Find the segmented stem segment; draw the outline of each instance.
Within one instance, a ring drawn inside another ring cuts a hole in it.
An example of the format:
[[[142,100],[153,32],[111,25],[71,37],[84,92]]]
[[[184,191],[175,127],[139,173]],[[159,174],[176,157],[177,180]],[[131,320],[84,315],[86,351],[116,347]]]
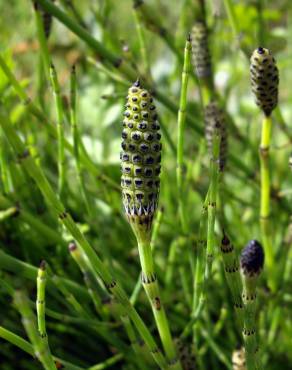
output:
[[[133,8],[133,14],[138,37],[140,46],[140,51],[143,63],[143,71],[145,75],[149,81],[152,81],[151,70],[149,59],[146,47],[146,42],[144,32],[141,21],[139,15],[135,6]]]
[[[50,77],[53,90],[54,94],[56,108],[57,114],[57,122],[58,144],[58,175],[59,173],[58,182],[58,192],[62,200],[64,193],[65,187],[66,169],[65,165],[64,134],[64,117],[63,104],[61,94],[60,87],[56,70],[53,64],[51,64],[50,69]]]
[[[271,279],[273,273],[274,259],[273,247],[272,242],[271,235],[270,210],[270,181],[269,154],[271,135],[271,128],[272,122],[270,116],[265,116],[262,123],[262,127],[260,149],[260,158],[261,192],[260,215],[260,221],[262,236],[263,243],[265,250],[267,264],[267,268],[269,271],[270,276],[269,281],[271,288],[275,289],[275,279]]]
[[[39,5],[35,3],[34,5],[35,9],[35,18],[37,31],[37,35],[40,47],[41,55],[45,68],[45,73],[48,78],[49,76],[49,70],[51,62],[51,60],[48,48],[47,41],[42,14],[41,15],[41,10]]]
[[[80,140],[81,140],[78,128],[77,121],[76,104],[77,106],[77,88],[76,73],[76,69],[74,65],[71,70],[70,87],[70,118],[71,130],[73,138],[73,148],[76,167],[78,180],[82,196],[87,210],[89,215],[92,216],[92,207],[90,206],[90,202],[88,198],[87,191],[86,192],[84,181],[80,159]]]
[[[187,93],[189,76],[191,65],[191,51],[192,49],[190,35],[186,41],[184,56],[184,62],[182,74],[180,105],[178,115],[178,127],[177,150],[177,168],[176,172],[177,180],[178,197],[179,207],[179,212],[183,234],[188,232],[188,226],[186,218],[186,213],[184,207],[184,177],[183,173],[184,159],[184,145],[185,123],[186,114],[187,98]]]
[[[220,151],[220,143],[221,139],[220,130],[220,125],[219,127],[215,127],[213,137],[213,151],[211,159],[211,169],[210,190],[208,204],[208,211],[207,234],[207,248],[206,253],[207,261],[205,275],[206,273],[206,279],[210,278],[212,267],[213,259],[215,244],[215,225],[216,211],[216,207],[218,188],[219,173]]]
[[[220,247],[227,283],[231,292],[233,304],[237,317],[240,330],[243,326],[243,316],[244,310],[242,299],[242,284],[239,269],[239,261],[235,250],[233,245],[227,235],[226,236],[225,232],[221,242],[221,247]]]
[[[162,220],[163,214],[163,209],[161,206],[161,209],[158,209],[156,217],[154,221],[153,229],[150,243],[151,245],[152,252],[154,252],[154,250],[158,234]],[[142,285],[141,274],[140,274],[137,281],[134,289],[130,298],[131,304],[135,305],[137,299],[139,294],[142,287]]]
[[[95,279],[94,275],[80,250],[75,243],[70,243],[69,248],[70,253],[73,258],[79,267],[83,275],[84,281],[87,287],[89,293],[91,297],[96,310],[100,314],[102,318],[106,318],[106,312],[103,307],[102,302],[100,297],[100,293],[98,289],[98,285]]]
[[[14,333],[5,328],[1,326],[0,327],[0,338],[2,338],[30,355],[34,358],[35,354],[33,346],[30,343]],[[61,364],[65,366],[66,370],[84,370],[84,369],[70,363],[54,356],[53,359],[54,357],[55,362]]]
[[[30,307],[28,299],[24,292],[20,291],[16,291],[14,295],[14,302],[16,306],[22,317],[22,321],[25,328],[27,334],[33,346],[34,351],[35,355],[39,360],[42,364],[46,370],[56,370],[56,367],[47,345],[47,342],[42,339],[37,329],[35,317]]]
[[[37,292],[36,309],[37,311],[38,329],[41,337],[45,337],[47,336],[46,329],[45,308],[45,301],[46,279],[46,262],[42,261],[38,270],[37,283]]]
[[[8,119],[7,115],[0,112],[1,124],[8,140],[16,153],[21,165],[25,168],[27,172],[36,183],[50,207],[60,221],[68,231],[74,240],[76,240],[89,260],[90,260],[96,274],[100,276],[108,290],[114,295],[127,311],[129,316],[148,347],[154,359],[161,369],[166,369],[167,365],[164,357],[159,350],[150,332],[136,311],[130,303],[125,291],[113,277],[79,229],[73,220],[71,216],[65,209],[63,205],[56,195],[45,176],[41,168],[37,165],[27,149],[19,138]]]
[[[203,294],[204,278],[204,271],[206,267],[205,258],[206,258],[207,236],[207,232],[208,206],[210,191],[210,185],[202,206],[201,213],[197,243],[196,247],[196,263],[194,283],[193,306],[193,317],[198,309],[200,299],[201,299]]]
[[[256,300],[257,296],[256,291],[257,280],[262,270],[264,263],[264,254],[261,244],[255,240],[251,240],[247,245],[242,252],[240,261],[243,286],[242,297],[244,305],[244,322],[243,331],[242,331],[245,344],[245,350],[247,366],[247,370],[262,370],[257,341],[256,318]]]

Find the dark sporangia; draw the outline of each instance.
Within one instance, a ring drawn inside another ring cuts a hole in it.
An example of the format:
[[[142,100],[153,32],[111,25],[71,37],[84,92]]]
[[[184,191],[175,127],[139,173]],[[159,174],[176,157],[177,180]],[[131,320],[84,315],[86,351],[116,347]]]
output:
[[[262,109],[266,116],[270,115],[277,105],[278,101],[278,90],[279,78],[278,69],[276,65],[276,61],[269,50],[261,47],[258,47],[253,53],[250,60],[250,71],[252,92],[254,93],[256,100],[256,104]]]
[[[212,71],[211,58],[208,45],[208,30],[206,26],[203,22],[198,22],[193,26],[191,35],[192,41],[192,60],[195,67],[198,78],[204,78],[212,75]]]
[[[138,80],[129,88],[124,116],[122,136],[121,167],[122,174],[121,181],[124,208],[128,217],[143,217],[146,224],[150,225],[155,211],[157,207],[160,184],[159,176],[161,167],[160,163],[161,159],[160,127],[157,118],[156,109],[151,95],[147,90],[143,89],[139,80]]]
[[[243,275],[247,276],[248,277],[252,277],[258,275],[261,271],[263,267],[264,263],[264,252],[261,244],[256,240],[251,240],[242,251],[240,260],[241,268]]]
[[[215,130],[218,129],[220,136],[220,142],[219,163],[219,167],[221,171],[223,171],[226,163],[227,154],[228,146],[228,139],[225,120],[224,113],[222,109],[218,106],[216,102],[211,102],[206,106],[205,111],[205,135],[209,152],[212,156],[213,141]]]

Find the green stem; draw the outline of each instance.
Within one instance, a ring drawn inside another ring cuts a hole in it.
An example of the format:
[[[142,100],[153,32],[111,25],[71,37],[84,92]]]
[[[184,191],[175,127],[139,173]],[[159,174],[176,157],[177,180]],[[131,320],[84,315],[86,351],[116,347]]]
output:
[[[34,357],[35,355],[33,347],[30,343],[25,340],[17,335],[1,326],[0,327],[0,338],[4,339],[10,343],[14,345],[30,355]],[[59,358],[54,356],[54,360],[64,365],[65,365],[66,369],[69,370],[83,370],[83,369]]]
[[[207,233],[207,216],[208,212],[207,205],[209,201],[209,195],[208,192],[202,208],[199,229],[198,239],[196,247],[196,263],[194,283],[193,308],[192,313],[194,316],[199,304],[201,295],[203,294],[204,284],[204,278],[205,258],[205,254],[207,243],[206,237]]]
[[[48,79],[49,75],[49,71],[51,63],[51,60],[48,48],[47,41],[45,34],[43,21],[42,14],[41,14],[39,9],[38,8],[37,10],[38,6],[36,6],[35,13],[35,18],[37,31],[37,35],[40,47],[42,59],[45,67],[45,73]]]
[[[229,21],[232,29],[233,35],[235,39],[239,46],[247,57],[249,57],[249,53],[247,49],[243,39],[242,38],[241,31],[239,27],[240,23],[236,16],[234,8],[234,4],[232,0],[224,0],[224,4]]]
[[[89,267],[84,255],[83,255],[80,250],[75,243],[69,245],[69,250],[71,255],[79,267],[83,275],[84,280],[95,307],[96,310],[104,320],[107,316],[106,310],[104,308],[100,296],[100,291],[97,289],[98,285],[94,277],[93,273]]]
[[[71,128],[73,139],[73,143],[74,153],[77,175],[81,193],[88,213],[91,217],[93,215],[92,210],[85,187],[82,171],[80,160],[80,150],[79,146],[81,140],[80,135],[78,130],[76,112],[76,90],[77,92],[76,83],[76,70],[74,65],[71,72],[70,87],[70,120]]]
[[[216,206],[218,189],[219,171],[219,156],[220,142],[221,138],[217,129],[216,128],[213,137],[213,154],[211,160],[211,170],[210,191],[208,205],[207,240],[207,244],[206,255],[207,261],[205,275],[206,273],[206,279],[208,280],[211,274],[213,259],[215,244],[215,229]]]
[[[150,245],[153,253],[155,246],[158,234],[162,220],[163,214],[163,209],[161,208],[162,209],[158,209],[153,228]],[[136,302],[139,294],[142,287],[141,273],[140,273],[138,278],[131,296],[130,299],[131,304],[135,305]]]
[[[259,351],[257,341],[256,318],[255,319],[256,310],[256,282],[257,277],[243,277],[243,290],[242,295],[244,306],[244,319],[243,336],[245,344],[245,349],[247,368],[249,370],[261,370],[260,357],[258,351]]]
[[[233,245],[230,241],[228,237],[224,234],[221,244],[221,254],[224,266],[225,275],[226,277],[227,283],[231,292],[232,296],[233,305],[237,316],[238,321],[238,325],[240,329],[240,331],[243,326],[243,316],[244,310],[242,299],[242,285],[241,278],[239,270],[239,266],[238,257],[235,250]]]
[[[37,298],[36,305],[38,324],[38,329],[41,337],[46,337],[47,335],[46,331],[45,312],[45,299],[46,277],[46,265],[45,261],[42,261],[40,266],[38,270],[37,283]]]
[[[146,237],[142,238],[141,235],[136,234],[142,272],[142,283],[148,298],[150,302],[157,327],[165,353],[169,362],[169,363],[173,365],[172,369],[181,369],[181,365],[177,360],[175,348],[171,335],[168,322],[161,298],[157,278],[154,269],[154,263],[151,250],[150,240]]]
[[[118,362],[122,360],[123,358],[123,354],[117,354],[112,357],[99,364],[93,366],[87,369],[90,370],[103,370],[108,368],[114,365]]]
[[[22,317],[22,321],[28,336],[33,346],[34,351],[35,355],[39,360],[43,366],[46,370],[56,370],[56,366],[47,346],[45,341],[42,340],[39,334],[36,326],[35,319],[34,315],[29,305],[29,302],[26,295],[20,291],[16,291],[14,295],[14,302]]]
[[[151,70],[147,51],[146,49],[146,45],[144,31],[141,24],[139,16],[135,7],[133,9],[133,14],[138,37],[140,46],[140,51],[143,63],[143,68],[145,75],[149,81],[152,81]]]
[[[57,124],[58,146],[58,191],[62,200],[64,194],[65,186],[66,171],[65,162],[65,156],[64,141],[65,143],[64,134],[64,117],[63,104],[61,94],[60,87],[56,70],[53,64],[51,64],[50,69],[50,78],[55,100],[55,104],[57,113]]]
[[[262,123],[262,127],[260,147],[260,164],[261,186],[260,214],[260,221],[262,237],[265,253],[269,279],[269,283],[272,289],[275,289],[275,282],[272,278],[274,262],[274,255],[272,241],[271,236],[270,213],[270,181],[269,156],[271,136],[272,123],[271,116],[267,117],[265,116]]]
[[[178,128],[177,151],[177,172],[176,170],[177,180],[178,197],[179,207],[179,212],[183,233],[187,233],[188,229],[188,225],[186,219],[186,214],[184,208],[184,203],[183,184],[184,180],[183,176],[184,154],[184,142],[185,126],[186,116],[187,96],[187,92],[189,75],[191,67],[191,49],[192,49],[190,37],[186,41],[185,47],[184,60],[182,75],[182,77],[180,103],[178,114]]]

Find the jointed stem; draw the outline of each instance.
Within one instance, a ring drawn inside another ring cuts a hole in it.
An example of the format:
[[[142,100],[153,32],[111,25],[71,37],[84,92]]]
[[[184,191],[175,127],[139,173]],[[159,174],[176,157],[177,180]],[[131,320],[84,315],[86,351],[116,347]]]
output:
[[[19,348],[33,357],[35,356],[34,349],[32,345],[27,341],[12,332],[1,326],[0,327],[0,338],[2,338]],[[67,370],[83,370],[83,368],[74,365],[54,356],[54,360],[57,361],[65,366]]]
[[[270,276],[270,282],[271,288],[275,289],[274,283],[274,279],[271,279],[273,271],[274,261],[273,254],[273,250],[271,237],[270,222],[270,182],[269,155],[271,135],[271,128],[272,122],[270,116],[265,116],[262,123],[262,127],[260,149],[260,159],[261,191],[260,216],[260,221],[262,237],[266,258],[267,267],[268,271],[268,276]]]
[[[156,323],[163,347],[170,364],[173,364],[172,369],[182,369],[178,361],[177,363],[176,353],[173,341],[171,335],[168,322],[163,305],[161,299],[157,278],[154,269],[154,265],[150,243],[150,240],[146,237],[141,239],[137,234],[138,247],[142,272],[142,283],[147,295],[150,302]]]
[[[146,48],[146,44],[145,39],[144,32],[139,16],[135,7],[133,7],[133,14],[135,22],[135,24],[138,36],[140,47],[140,51],[143,63],[143,71],[146,75],[146,76],[149,81],[152,81],[151,70],[148,55]]]
[[[248,285],[244,284],[243,290],[244,314],[244,323],[243,336],[245,344],[245,348],[247,367],[248,370],[261,370],[260,359],[258,352],[257,335],[255,318],[256,306],[256,294],[255,290],[250,291]]]
[[[221,254],[224,266],[225,274],[228,286],[231,292],[232,298],[232,302],[237,316],[238,324],[239,329],[241,330],[243,326],[243,318],[244,308],[242,300],[242,284],[239,269],[239,263],[237,255],[233,245],[230,241],[228,237],[224,234],[221,244]]]
[[[42,262],[38,270],[37,285],[37,296],[36,307],[37,311],[38,329],[41,336],[42,337],[46,337],[47,335],[46,331],[45,312],[45,299],[46,277],[46,270],[45,261],[42,261]]]
[[[62,199],[64,193],[65,181],[65,162],[64,139],[64,119],[63,106],[59,83],[57,74],[55,68],[53,64],[51,64],[50,69],[50,77],[51,83],[53,90],[54,95],[57,114],[57,123],[58,145],[58,188],[59,194]]]
[[[47,342],[42,339],[38,332],[35,321],[35,317],[29,305],[29,301],[24,293],[20,291],[16,291],[14,295],[14,302],[22,317],[23,324],[30,340],[33,346],[34,352],[36,356],[42,364],[46,370],[56,370],[56,367],[47,345]]]
[[[184,133],[186,113],[187,97],[187,92],[188,82],[191,64],[191,42],[190,38],[188,38],[185,45],[184,62],[182,77],[180,104],[178,115],[178,128],[177,151],[177,186],[178,190],[179,212],[180,218],[183,232],[186,233],[188,229],[187,220],[186,222],[185,216],[186,216],[184,208],[183,191],[183,184],[184,180],[183,176],[184,152],[183,153],[184,145]]]
[[[92,215],[92,210],[85,187],[83,176],[80,159],[80,142],[81,140],[77,124],[76,107],[76,94],[77,90],[76,83],[76,71],[74,65],[71,72],[70,85],[70,120],[71,128],[73,139],[73,145],[77,174],[80,190],[82,195],[89,215]]]
[[[208,205],[208,211],[207,246],[206,258],[207,257],[206,271],[205,271],[207,280],[210,277],[212,268],[213,258],[215,243],[215,225],[216,207],[218,187],[219,173],[219,151],[221,138],[217,129],[216,129],[213,136],[213,154],[211,160],[211,170],[210,191]]]

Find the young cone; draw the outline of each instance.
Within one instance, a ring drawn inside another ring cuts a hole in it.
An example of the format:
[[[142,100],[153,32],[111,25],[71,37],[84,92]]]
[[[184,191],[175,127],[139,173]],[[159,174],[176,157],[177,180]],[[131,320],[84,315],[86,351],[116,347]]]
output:
[[[262,110],[268,117],[277,105],[278,99],[278,84],[279,82],[278,69],[274,58],[269,50],[261,47],[259,47],[252,54],[250,62],[251,62],[250,67],[251,81],[252,91],[254,94],[256,99],[256,103]]]
[[[159,176],[161,168],[160,164],[161,160],[161,145],[160,141],[161,135],[159,131],[160,127],[157,121],[157,115],[155,106],[153,104],[153,99],[148,91],[142,88],[138,79],[129,90],[126,106],[126,110],[124,114],[122,137],[121,168],[122,174],[121,181],[124,209],[130,223],[136,236],[150,236],[151,228],[154,214],[157,208],[160,183]]]
[[[193,26],[191,35],[192,41],[192,54],[193,58],[192,58],[194,66],[195,66],[197,75],[199,79],[208,77],[212,75],[212,69],[211,58],[208,45],[208,30],[206,26],[203,22],[198,22]]]

